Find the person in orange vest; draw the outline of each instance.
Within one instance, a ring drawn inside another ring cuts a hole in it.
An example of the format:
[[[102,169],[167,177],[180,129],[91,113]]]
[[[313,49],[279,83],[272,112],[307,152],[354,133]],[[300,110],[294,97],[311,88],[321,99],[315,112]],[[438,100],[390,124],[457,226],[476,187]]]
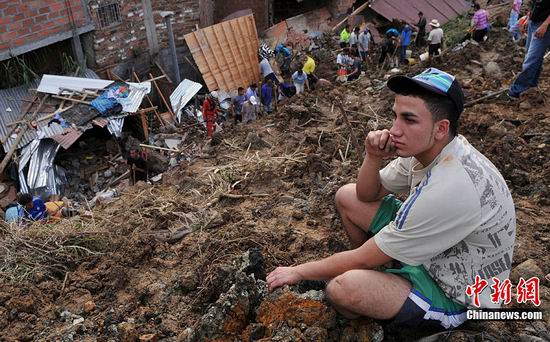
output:
[[[204,120],[206,123],[207,129],[207,133],[208,137],[212,137],[214,131],[216,120],[218,110],[216,101],[213,94],[207,94],[207,95],[203,104],[202,111]]]

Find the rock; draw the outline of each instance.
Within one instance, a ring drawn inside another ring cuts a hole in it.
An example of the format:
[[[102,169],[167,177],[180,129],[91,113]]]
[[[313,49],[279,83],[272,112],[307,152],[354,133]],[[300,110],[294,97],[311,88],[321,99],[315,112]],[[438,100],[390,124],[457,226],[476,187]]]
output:
[[[292,217],[297,220],[302,220],[304,217],[304,213],[301,211],[295,211],[292,213]]]
[[[258,150],[263,148],[267,148],[271,147],[271,145],[259,137],[257,133],[253,132],[249,132],[245,140],[241,145],[241,146],[244,150],[249,148],[254,150]]]
[[[74,319],[72,323],[72,325],[77,325],[82,323],[86,320],[82,317],[81,317]]]
[[[175,157],[171,157],[173,158],[170,158],[169,165],[170,167],[174,167],[177,166],[178,162],[176,158]]]
[[[484,66],[484,70],[485,76],[490,77],[494,79],[501,79],[502,77],[502,72],[500,67],[497,62],[492,61],[488,61]]]
[[[197,289],[197,287],[199,284],[199,280],[197,274],[193,271],[189,271],[183,275],[178,281],[176,288],[182,292],[184,294],[186,294],[192,291]]]
[[[109,178],[112,177],[113,173],[111,170],[106,170],[103,174],[103,175],[105,178]]]
[[[320,327],[314,327],[309,327],[305,330],[304,335],[305,340],[308,341],[327,341],[328,339],[328,335],[327,330]]]
[[[118,324],[119,337],[120,341],[123,342],[134,342],[138,337],[135,325],[131,323],[125,322]]]
[[[522,342],[545,342],[546,340],[542,338],[535,336],[524,334],[520,334],[519,337],[519,341]]]
[[[520,102],[519,107],[520,109],[524,110],[528,110],[532,108],[532,107],[531,103],[527,100]]]
[[[235,276],[235,282],[227,292],[221,295],[214,305],[211,306],[208,311],[200,320],[196,329],[186,336],[186,341],[225,340],[238,340],[238,338],[247,326],[255,305],[263,297],[266,290],[265,282],[255,280],[253,276],[248,276],[242,272],[238,272]]]
[[[139,339],[140,342],[157,342],[157,335],[155,334],[145,334],[140,336]]]
[[[518,283],[520,276],[527,280],[532,277],[536,277],[543,278],[544,274],[540,267],[536,263],[533,259],[527,259],[512,269],[510,276],[512,283]]]
[[[83,306],[83,311],[88,314],[95,310],[96,306],[95,302],[90,300],[90,301],[85,302]]]

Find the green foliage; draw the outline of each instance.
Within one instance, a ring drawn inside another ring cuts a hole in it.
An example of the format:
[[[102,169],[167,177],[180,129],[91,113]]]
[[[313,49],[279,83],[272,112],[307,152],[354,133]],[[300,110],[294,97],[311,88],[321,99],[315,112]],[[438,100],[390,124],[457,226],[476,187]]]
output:
[[[467,35],[470,24],[470,15],[467,13],[457,17],[443,25],[443,29],[445,34],[445,41],[448,48],[450,48],[456,45]]]

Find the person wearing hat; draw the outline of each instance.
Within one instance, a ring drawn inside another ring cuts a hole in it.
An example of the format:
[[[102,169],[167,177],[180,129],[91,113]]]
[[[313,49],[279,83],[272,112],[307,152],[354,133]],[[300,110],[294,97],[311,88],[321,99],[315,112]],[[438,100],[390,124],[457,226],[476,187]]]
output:
[[[497,308],[502,304],[500,300],[493,299],[489,285],[476,296],[471,296],[470,285],[483,281],[492,282],[495,278],[502,282],[510,275],[516,228],[514,203],[506,182],[495,166],[458,133],[458,120],[464,108],[464,96],[460,85],[454,76],[432,67],[413,77],[395,76],[388,80],[387,87],[395,93],[392,128],[369,132],[365,140],[366,153],[355,184],[347,184],[336,192],[336,206],[353,249],[335,254],[327,258],[291,267],[277,267],[266,279],[270,290],[286,284],[295,284],[303,280],[325,280],[327,298],[337,311],[350,319],[362,316],[391,321],[396,325],[427,328],[434,327],[450,329],[461,325],[466,319],[466,312],[468,307]],[[374,269],[397,260],[401,266],[382,272]],[[407,198],[403,203],[392,194],[406,194]],[[384,158],[397,157],[384,167]]]
[[[428,36],[429,48],[428,48],[430,63],[433,56],[440,56],[440,50],[442,46],[444,38],[444,33],[437,19],[434,19],[429,23],[432,28]]]
[[[242,107],[242,119],[243,123],[248,123],[256,120],[257,115],[258,111],[258,105],[259,103],[256,97],[257,96],[252,96],[246,101],[245,101]]]

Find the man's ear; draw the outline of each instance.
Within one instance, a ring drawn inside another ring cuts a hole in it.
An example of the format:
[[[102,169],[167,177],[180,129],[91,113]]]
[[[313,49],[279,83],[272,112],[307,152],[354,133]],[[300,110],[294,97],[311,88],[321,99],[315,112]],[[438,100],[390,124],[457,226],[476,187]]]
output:
[[[449,134],[450,126],[450,121],[447,119],[442,119],[444,120],[440,120],[435,123],[436,128],[435,133],[435,139],[438,140],[443,140],[447,138]]]

